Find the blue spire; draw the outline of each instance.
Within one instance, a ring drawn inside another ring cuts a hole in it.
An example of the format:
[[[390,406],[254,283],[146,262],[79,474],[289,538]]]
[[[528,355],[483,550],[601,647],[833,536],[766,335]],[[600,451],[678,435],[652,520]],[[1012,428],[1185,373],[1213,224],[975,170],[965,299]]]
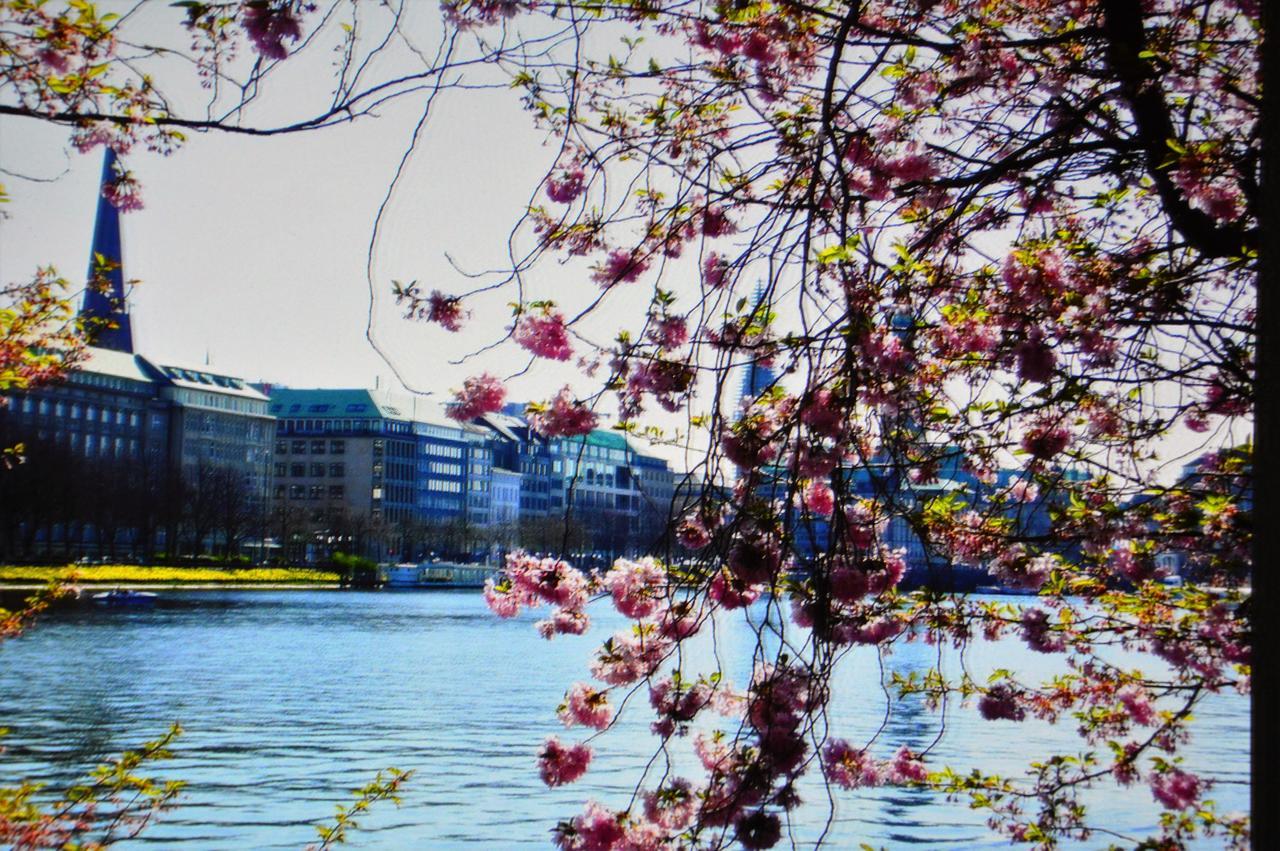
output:
[[[92,282],[96,277],[108,283],[105,290],[87,286],[80,313],[82,318],[99,320],[108,323],[91,330],[91,343],[97,347],[132,353],[133,343],[130,319],[127,310],[119,212],[99,190],[97,212],[87,278]],[[114,151],[106,147],[100,187],[116,179],[116,157]],[[100,269],[103,262],[108,267],[104,270]]]
[[[772,367],[763,365],[754,360],[744,367],[744,373],[739,395],[739,407],[745,402],[751,401],[757,398],[764,392],[775,384],[777,380],[777,373]],[[768,308],[765,304],[766,293],[762,284],[757,283],[752,310],[752,317],[762,317]]]

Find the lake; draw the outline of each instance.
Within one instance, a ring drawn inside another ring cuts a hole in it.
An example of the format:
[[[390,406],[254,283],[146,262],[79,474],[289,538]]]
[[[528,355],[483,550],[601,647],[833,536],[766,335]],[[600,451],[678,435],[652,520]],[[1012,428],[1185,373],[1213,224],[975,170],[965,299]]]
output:
[[[621,617],[596,605],[597,624],[587,636],[542,641],[531,628],[537,614],[503,622],[489,613],[476,590],[421,592],[235,591],[166,592],[154,611],[71,611],[45,617],[28,635],[0,646],[0,724],[11,729],[0,757],[0,784],[29,779],[67,785],[98,762],[163,733],[174,720],[185,726],[173,760],[158,764],[155,774],[189,783],[179,805],[126,847],[297,849],[316,839],[313,826],[387,765],[416,771],[403,792],[403,807],[379,803],[351,837],[351,848],[546,848],[555,822],[576,814],[588,797],[618,808],[626,804],[654,750],[646,692],[634,694],[623,722],[596,741],[593,767],[579,783],[548,791],[536,776],[535,754],[547,734],[576,741],[582,729],[565,730],[554,714],[568,684],[587,679],[586,662],[601,639],[625,624]],[[925,845],[957,848],[1008,848],[1008,840],[989,832],[983,815],[925,790],[892,788],[837,792],[833,813],[818,785],[810,783],[793,829],[798,843],[812,842],[832,816],[826,847]],[[951,706],[931,763],[1017,772],[1037,755],[1082,749],[1071,724],[984,722],[972,707]],[[1216,781],[1210,796],[1223,812],[1248,810],[1249,713],[1247,697],[1223,693],[1201,704],[1186,767]],[[832,734],[863,742],[883,723],[886,701],[877,654],[863,647],[850,654],[833,685]],[[755,637],[740,621],[726,617],[684,656],[686,675],[709,671],[713,651],[737,685],[748,679]],[[1144,783],[1125,789],[1110,785],[1089,796],[1091,824],[1143,836],[1161,812]],[[971,646],[964,662],[980,681],[995,666],[1050,672],[1060,659],[1032,653],[1016,638]],[[939,734],[940,716],[913,702],[896,708],[880,738],[886,755],[902,743],[921,750]],[[884,671],[924,670],[938,657],[939,647],[899,642]],[[944,666],[957,670],[956,650],[945,650]],[[677,770],[692,761],[682,751],[672,757]],[[1080,847],[1104,847],[1110,839],[1099,836]]]

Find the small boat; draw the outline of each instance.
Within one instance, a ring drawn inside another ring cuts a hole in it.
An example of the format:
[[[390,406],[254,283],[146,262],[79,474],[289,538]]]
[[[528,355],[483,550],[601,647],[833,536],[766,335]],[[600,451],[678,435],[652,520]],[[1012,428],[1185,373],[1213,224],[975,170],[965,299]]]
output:
[[[95,605],[108,608],[119,608],[148,609],[154,607],[157,598],[156,594],[148,592],[141,592],[128,589],[115,589],[111,591],[101,592],[93,595],[92,600]]]
[[[416,564],[400,564],[394,566],[386,567],[384,579],[385,587],[393,589],[398,588],[415,588],[421,585],[422,579],[422,569]]]

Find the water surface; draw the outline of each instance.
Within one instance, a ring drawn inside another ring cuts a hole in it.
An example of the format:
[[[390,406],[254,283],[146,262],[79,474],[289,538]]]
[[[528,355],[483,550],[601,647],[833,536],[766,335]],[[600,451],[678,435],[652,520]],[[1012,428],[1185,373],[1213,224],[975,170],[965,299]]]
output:
[[[161,734],[175,720],[187,729],[157,773],[189,783],[180,805],[128,845],[185,848],[299,848],[316,838],[312,826],[385,766],[415,770],[399,809],[380,803],[350,838],[352,848],[548,848],[554,822],[577,813],[587,797],[624,807],[653,754],[647,693],[636,693],[625,721],[596,742],[597,760],[580,783],[550,791],[538,780],[533,759],[544,736],[578,737],[558,724],[554,713],[567,685],[582,678],[593,647],[624,620],[600,609],[598,626],[586,637],[542,641],[531,628],[535,615],[504,622],[490,615],[475,591],[387,592],[267,591],[166,592],[161,606],[150,612],[83,611],[47,617],[29,635],[0,647],[0,721],[12,730],[0,759],[0,783],[34,780],[67,785],[99,761]],[[1008,841],[988,831],[983,815],[924,790],[885,788],[838,793],[832,813],[825,792],[811,782],[801,790],[809,803],[791,829],[799,842],[812,842],[831,818],[827,846],[1008,847]],[[1082,750],[1070,724],[984,722],[972,708],[950,707],[932,762],[1019,773],[1034,754]],[[1217,781],[1211,796],[1223,811],[1248,809],[1248,700],[1235,694],[1214,696],[1201,707],[1186,765]],[[877,654],[863,647],[850,655],[833,685],[832,734],[864,742],[884,723],[886,698]],[[1089,797],[1092,823],[1137,836],[1153,828],[1160,813],[1144,784],[1123,791],[1111,786]],[[755,637],[735,620],[727,620],[685,657],[685,673],[706,672],[714,651],[736,683],[747,681]],[[913,702],[896,708],[876,744],[888,753],[901,744],[923,749],[940,733],[940,716]],[[979,679],[995,667],[1049,671],[1060,660],[1032,653],[1015,639],[972,647],[965,662]],[[885,671],[923,670],[936,660],[938,647],[900,643]],[[686,740],[670,749],[673,768],[695,778]],[[946,650],[945,666],[954,671],[960,660]],[[1080,847],[1106,846],[1101,836]]]

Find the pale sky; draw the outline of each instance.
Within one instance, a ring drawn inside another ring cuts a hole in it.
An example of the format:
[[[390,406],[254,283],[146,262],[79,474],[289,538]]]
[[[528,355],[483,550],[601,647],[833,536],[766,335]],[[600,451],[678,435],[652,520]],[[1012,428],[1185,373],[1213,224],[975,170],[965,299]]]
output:
[[[140,281],[131,298],[136,350],[151,357],[197,363],[206,360],[244,377],[307,386],[397,386],[392,370],[363,338],[371,295],[365,266],[375,216],[427,101],[420,92],[379,108],[377,117],[317,132],[260,138],[215,133],[193,134],[175,154],[165,158],[136,147],[124,160],[143,185],[145,208],[122,216],[125,274]],[[445,253],[469,271],[500,268],[505,264],[507,235],[555,158],[558,143],[534,127],[517,94],[505,87],[449,92],[438,98],[383,223],[374,276],[375,337],[410,388],[443,395],[483,368],[504,376],[523,367],[522,351],[511,346],[461,367],[447,362],[496,339],[510,322],[510,291],[472,305],[477,315],[460,335],[402,318],[391,294],[391,280],[418,280],[425,290],[461,291],[473,285],[448,264]],[[101,149],[82,155],[67,144],[68,130],[29,120],[0,117],[0,169],[12,200],[0,228],[0,275],[7,283],[28,277],[39,265],[52,264],[71,281],[82,282],[87,267],[101,164]],[[279,66],[248,115],[252,125],[276,125],[321,106],[315,80],[328,72],[332,54],[319,43]],[[533,295],[573,304],[571,284],[586,297],[598,293],[585,267],[548,263],[530,277]],[[512,399],[546,398],[568,380],[588,391],[575,366],[541,363],[512,385]],[[181,13],[162,3],[130,21],[136,40],[182,44]],[[205,93],[189,84],[190,72],[171,66],[154,72],[159,86],[187,114],[199,118]],[[648,292],[621,295],[593,327],[607,343],[628,318],[643,318]],[[438,31],[436,3],[411,3],[407,26],[423,51],[433,52]],[[380,78],[416,70],[404,53],[370,69]],[[491,69],[467,72],[466,83],[499,80]]]
[[[490,89],[446,92],[437,99],[387,213],[375,258],[372,292],[375,335],[390,365],[364,339],[371,296],[366,257],[376,214],[427,101],[423,92],[381,106],[376,117],[316,132],[260,138],[215,133],[193,134],[175,154],[165,158],[136,147],[125,160],[143,185],[145,209],[122,216],[125,274],[141,281],[131,298],[136,350],[155,359],[213,364],[243,377],[301,386],[398,386],[397,371],[411,388],[444,397],[467,376],[486,370],[506,377],[525,365],[524,351],[510,344],[459,367],[448,362],[499,338],[510,321],[511,290],[471,304],[476,316],[460,335],[404,319],[391,294],[391,280],[418,280],[425,291],[459,292],[473,286],[446,261],[446,252],[465,269],[478,271],[506,266],[507,234],[529,202],[547,203],[536,187],[556,157],[557,141],[538,129],[499,73],[483,68],[466,71],[465,83],[497,85]],[[8,283],[28,278],[39,265],[53,264],[71,281],[82,282],[87,267],[101,164],[101,150],[82,155],[70,147],[66,128],[2,116],[0,127],[0,178],[12,196],[0,228],[0,279]],[[333,46],[319,41],[275,68],[247,115],[247,123],[271,127],[316,112],[327,104]],[[548,257],[528,278],[526,298],[555,298],[568,313],[599,293],[584,264],[562,265]],[[620,328],[640,327],[651,289],[616,287],[605,306],[583,329],[599,343],[608,343]],[[582,394],[596,389],[573,365],[541,362],[511,384],[511,400],[547,398],[568,381]],[[180,12],[165,2],[149,4],[129,24],[133,40],[187,47]],[[158,87],[189,117],[201,117],[206,97],[185,65],[153,67]],[[440,35],[436,2],[408,2],[405,26],[420,51],[432,54]],[[369,67],[370,80],[398,76],[423,67],[401,47]],[[134,3],[103,3],[100,7],[128,10]]]

